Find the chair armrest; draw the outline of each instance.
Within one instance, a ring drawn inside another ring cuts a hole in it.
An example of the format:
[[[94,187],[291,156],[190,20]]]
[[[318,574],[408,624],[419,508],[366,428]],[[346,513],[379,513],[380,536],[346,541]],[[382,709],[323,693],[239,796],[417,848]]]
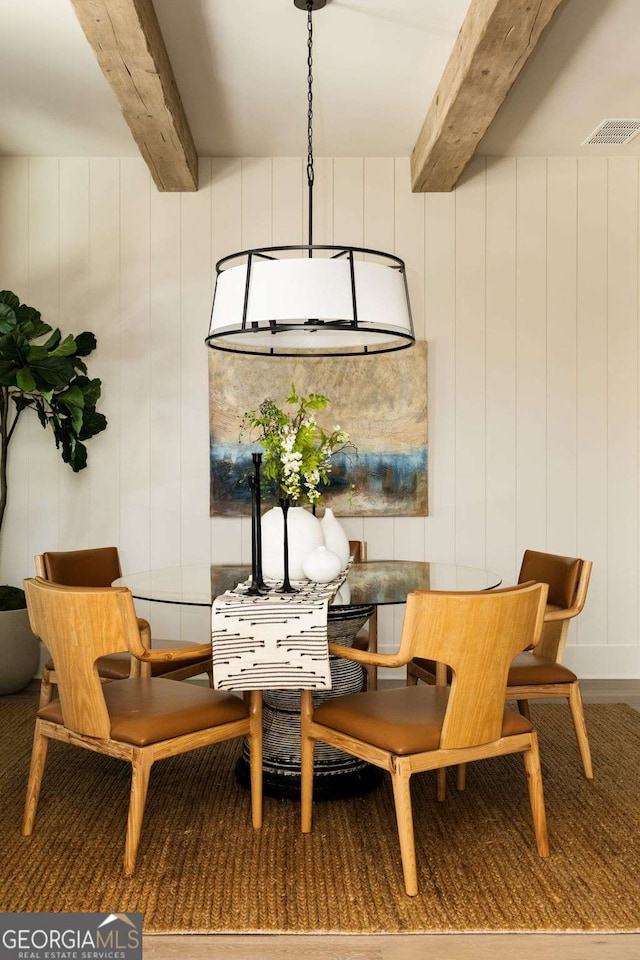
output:
[[[577,608],[574,607],[570,608],[565,608],[558,610],[552,610],[544,613],[544,623],[558,622],[570,619],[576,616],[581,611]]]
[[[149,648],[150,638],[150,631],[148,622],[141,618],[137,618],[130,589],[123,587],[111,588],[117,591],[127,645],[131,654],[139,661],[168,663],[180,660],[196,660],[211,656],[212,652],[211,642],[204,644],[197,644],[175,648],[158,649],[154,650]]]
[[[142,642],[147,649],[151,649],[151,630],[149,622],[143,618],[137,618],[137,622]]]
[[[351,647],[347,647],[333,642],[329,642],[328,646],[330,655],[343,659],[346,659],[366,665],[395,668],[406,665],[409,659],[401,655],[399,651],[394,654],[383,654],[375,652],[355,649]]]
[[[144,653],[138,649],[133,651],[134,657],[143,662],[168,662],[188,659],[197,660],[207,656],[211,656],[211,644],[200,644],[177,648],[152,649],[151,630],[147,620],[143,618],[137,618],[137,623],[140,633],[140,639],[144,648]]]
[[[211,656],[212,652],[211,644],[198,644],[185,647],[156,650],[136,646],[136,648],[131,650],[132,654],[139,660],[145,662],[170,662],[180,660],[196,660]]]

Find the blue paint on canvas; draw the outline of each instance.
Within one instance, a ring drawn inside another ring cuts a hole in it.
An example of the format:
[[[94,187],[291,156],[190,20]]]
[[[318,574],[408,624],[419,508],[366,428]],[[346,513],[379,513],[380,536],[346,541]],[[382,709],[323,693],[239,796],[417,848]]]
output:
[[[323,491],[323,505],[332,507],[344,515],[348,515],[356,504],[361,509],[367,507],[379,515],[397,514],[404,503],[408,506],[419,499],[421,490],[426,489],[427,471],[427,448],[423,447],[409,452],[378,452],[364,451],[358,454],[336,454],[332,461],[331,482]],[[252,452],[260,450],[259,446],[241,444],[212,442],[210,450],[211,474],[211,499],[216,503],[219,515],[238,515],[238,507],[250,508],[251,498],[247,477],[253,474]],[[263,485],[263,498],[265,505],[277,503],[274,489]]]

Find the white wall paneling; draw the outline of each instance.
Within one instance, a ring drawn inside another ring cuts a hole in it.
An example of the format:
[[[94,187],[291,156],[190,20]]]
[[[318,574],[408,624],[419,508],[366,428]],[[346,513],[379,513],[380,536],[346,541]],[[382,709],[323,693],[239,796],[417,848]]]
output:
[[[577,214],[577,379],[576,385],[577,413],[577,487],[576,492],[577,552],[593,560],[595,572],[589,590],[589,616],[579,618],[575,627],[581,644],[601,645],[607,637],[607,612],[608,550],[607,509],[608,467],[607,463],[608,407],[606,400],[608,373],[607,331],[608,269],[608,164],[605,158],[582,159],[578,165]]]
[[[508,579],[518,561],[515,539],[516,531],[516,327],[514,320],[516,313],[516,170],[514,161],[497,160],[488,162],[486,188],[486,481],[486,565]]]
[[[455,556],[456,452],[456,406],[455,402],[456,380],[456,274],[455,270],[456,228],[455,218],[457,195],[452,192],[448,194],[427,194],[425,200],[425,326],[428,345],[428,426],[429,516],[425,523],[426,556],[445,563]]]
[[[638,293],[638,163],[632,157],[609,160],[608,192],[609,202],[607,264],[608,268],[607,337],[608,371],[607,381],[608,433],[608,503],[607,512],[609,588],[608,593],[608,637],[612,644],[636,643],[638,620]]]
[[[516,549],[519,556],[527,547],[544,550],[546,546],[547,516],[546,491],[547,449],[547,342],[546,329],[547,283],[547,163],[543,158],[517,160],[516,231],[516,431]]]
[[[473,160],[469,166],[456,193],[456,253],[455,268],[456,290],[455,410],[456,422],[455,445],[455,509],[456,515],[455,538],[456,555],[463,564],[484,567],[486,551],[485,508],[486,486],[486,291],[486,183],[484,175],[485,160]]]
[[[120,495],[120,520],[119,541],[124,569],[147,569],[151,561],[151,508],[164,481],[164,477],[151,478],[151,423],[152,407],[163,404],[162,396],[151,398],[151,387],[158,388],[158,380],[151,375],[154,358],[151,336],[151,220],[150,195],[152,187],[142,162],[136,159],[121,160],[120,235],[119,374],[120,384],[119,453]],[[175,376],[162,389],[171,391],[175,382]],[[116,384],[107,383],[104,389],[111,392]],[[158,429],[158,421],[154,419],[154,427]],[[160,329],[164,319],[159,316]]]
[[[2,289],[12,289],[24,300],[28,291],[29,275],[29,160],[21,158],[7,158],[0,165],[0,275]],[[27,480],[30,470],[30,430],[24,422],[12,438],[8,466],[9,502],[5,514],[0,549],[3,581],[19,584],[24,576],[33,570],[28,537],[29,521],[29,488]]]
[[[121,364],[122,343],[120,338],[121,322],[121,185],[119,160],[100,159],[89,162],[89,250],[90,296],[86,309],[86,328],[96,333],[99,348],[87,359],[90,376],[98,376],[102,381],[102,396],[98,407],[108,419],[108,428],[88,445],[88,466],[78,477],[79,483],[89,485],[91,509],[85,521],[88,527],[87,546],[118,545],[121,551],[126,550],[125,540],[120,537],[120,424],[122,419],[132,415],[129,401],[124,408],[120,397],[130,397],[126,372],[121,394],[121,369],[132,369],[131,375],[136,376],[135,358],[128,354]],[[123,555],[122,559],[125,569],[131,569],[135,558]],[[67,549],[66,537],[59,548]],[[138,410],[133,418],[138,421]]]
[[[208,561],[210,548],[210,527],[203,504],[207,505],[209,495],[208,404],[202,404],[202,397],[207,395],[208,381],[207,350],[203,348],[203,319],[208,317],[212,304],[213,274],[211,267],[212,229],[212,180],[211,161],[206,159],[199,162],[199,191],[181,196],[181,299],[179,315],[180,333],[181,392],[178,413],[181,419],[179,460],[181,465],[180,508],[181,560],[186,564]]]
[[[547,462],[546,485],[547,524],[547,547],[551,552],[576,554],[577,414],[577,290],[577,160],[550,158],[548,162],[547,273],[546,347],[547,391]]]
[[[59,223],[59,162],[49,158],[34,158],[29,161],[28,239],[29,265],[28,295],[20,298],[38,307],[47,321],[54,327],[59,323],[59,246],[60,242]],[[59,528],[64,527],[65,521],[60,521],[58,508],[60,492],[58,455],[52,449],[51,438],[43,438],[41,425],[29,410],[19,427],[27,432],[32,442],[29,446],[27,482],[29,499],[28,506],[27,542],[31,556],[42,551],[47,543],[59,541]]]
[[[74,159],[59,165],[59,322],[70,328],[64,332],[79,334],[85,329],[85,309],[90,300],[89,243],[89,162],[85,159]],[[90,514],[90,484],[84,483],[79,475],[74,474],[59,460],[58,465],[59,485],[59,504],[56,510],[58,522],[64,525],[64,540],[70,544],[70,549],[81,548],[87,543],[86,517]]]
[[[638,553],[639,548],[638,287],[639,226],[638,159],[628,158],[476,159],[456,191],[445,195],[411,195],[407,158],[324,158],[316,160],[315,242],[341,242],[393,251],[406,260],[416,331],[429,342],[429,422],[430,516],[426,518],[349,518],[344,522],[350,537],[368,541],[370,557],[422,558],[486,566],[513,582],[525,547],[586,556],[596,564],[587,609],[571,631],[569,657],[583,676],[640,676]],[[15,582],[30,574],[35,551],[117,543],[126,570],[209,560],[235,562],[250,560],[250,520],[209,518],[207,352],[205,348],[215,261],[248,246],[305,241],[307,228],[306,180],[303,158],[201,160],[201,189],[194,195],[159,195],[138,159],[1,159],[0,164],[0,281],[66,331],[94,330],[100,346],[89,360],[90,373],[103,379],[102,409],[109,419],[108,431],[89,443],[89,468],[77,476],[70,473],[33,416],[20,427],[12,448],[10,500],[0,555],[2,578]],[[208,627],[208,611],[156,607],[151,612],[155,632],[199,638]],[[381,610],[381,646],[391,649],[399,633],[402,610]],[[376,359],[363,359],[363,375],[373,375]]]

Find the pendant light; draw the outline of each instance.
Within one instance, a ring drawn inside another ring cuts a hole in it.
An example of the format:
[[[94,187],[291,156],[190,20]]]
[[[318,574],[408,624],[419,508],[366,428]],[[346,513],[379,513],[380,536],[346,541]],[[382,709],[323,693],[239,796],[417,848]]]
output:
[[[308,243],[245,250],[222,258],[216,265],[216,282],[210,328],[206,341],[211,348],[230,352],[270,356],[324,356],[371,355],[408,348],[415,342],[404,262],[394,254],[348,245],[321,245],[313,243],[313,199],[314,177],[313,146],[313,11],[325,6],[326,0],[294,0],[294,6],[307,12],[307,75],[308,97],[307,130]]]

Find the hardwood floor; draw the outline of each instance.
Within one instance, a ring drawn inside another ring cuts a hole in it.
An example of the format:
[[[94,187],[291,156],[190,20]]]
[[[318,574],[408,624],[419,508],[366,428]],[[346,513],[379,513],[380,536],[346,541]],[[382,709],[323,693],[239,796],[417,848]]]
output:
[[[148,935],[144,937],[144,960],[276,960],[373,960],[505,960],[515,957],[525,960],[635,960],[640,954],[640,934],[513,934],[347,935]],[[580,681],[584,702],[623,702],[640,711],[640,680],[592,680]],[[33,682],[30,690],[37,699],[40,684]]]
[[[374,936],[360,935],[342,936],[325,934],[320,936],[259,935],[175,936],[148,936],[144,938],[144,960],[246,960],[252,958],[263,960],[400,960],[494,960],[504,958],[523,960],[631,960],[637,960],[640,943],[640,936],[633,934],[604,935],[482,934],[446,935],[402,935]]]

